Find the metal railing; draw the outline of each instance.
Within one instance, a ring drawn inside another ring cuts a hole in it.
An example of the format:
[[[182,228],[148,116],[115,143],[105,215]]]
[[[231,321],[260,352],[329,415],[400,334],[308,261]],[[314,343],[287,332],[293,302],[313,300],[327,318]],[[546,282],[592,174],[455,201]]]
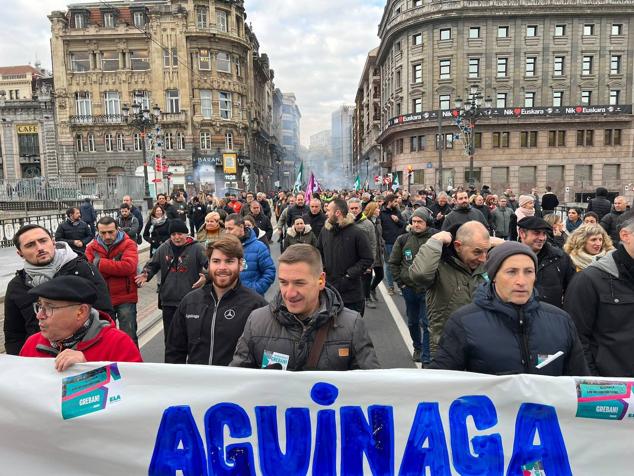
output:
[[[74,201],[86,198],[97,199],[112,199],[121,200],[124,195],[130,195],[134,198],[140,198],[144,196],[144,185],[142,177],[119,175],[104,177],[78,177],[74,179],[67,179],[38,177],[29,179],[9,180],[0,180],[0,210],[24,210],[24,204],[15,202],[35,201],[39,202]],[[1,202],[15,203],[17,207],[3,206]],[[57,208],[57,206],[52,206],[47,209]]]
[[[27,217],[12,218],[0,220],[0,248],[4,248],[13,246],[12,240],[15,234],[23,225],[30,224],[37,224],[45,228],[54,234],[60,224],[67,218],[64,212],[63,213],[51,214]],[[105,210],[97,210],[97,220],[104,216],[115,216],[120,211],[117,209],[109,209]]]
[[[110,114],[106,115],[73,115],[69,117],[69,120],[72,125],[77,125],[108,124],[120,124],[124,123],[122,114]]]

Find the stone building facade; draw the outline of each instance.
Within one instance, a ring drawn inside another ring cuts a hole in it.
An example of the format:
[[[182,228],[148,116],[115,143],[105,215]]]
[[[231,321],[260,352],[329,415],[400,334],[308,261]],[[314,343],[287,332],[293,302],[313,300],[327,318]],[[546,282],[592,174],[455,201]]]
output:
[[[469,164],[453,114],[455,98],[467,99],[475,89],[492,99],[492,108],[484,110],[475,127],[474,169],[476,185],[486,184],[499,191],[507,187],[520,192],[549,185],[567,200],[573,201],[579,193],[593,191],[596,186],[605,185],[612,191],[631,195],[634,172],[632,165],[634,130],[632,126],[632,93],[634,66],[634,3],[615,0],[488,0],[468,1],[388,0],[379,28],[380,44],[376,57],[376,66],[380,72],[381,132],[376,142],[382,147],[382,164],[387,171],[402,173],[412,165],[414,185],[462,185],[468,182]],[[442,174],[438,171],[439,151],[442,155]]]
[[[355,99],[355,115],[353,123],[353,169],[363,177],[367,176],[371,186],[375,177],[381,175],[380,161],[382,157],[381,146],[377,143],[377,139],[381,132],[381,91],[380,70],[376,64],[378,47],[368,53]]]
[[[12,182],[44,175],[58,176],[58,168],[56,148],[56,136],[53,99],[51,93],[53,86],[52,79],[41,70],[30,65],[22,66],[0,67],[0,178]]]
[[[242,0],[192,0],[124,1],[72,4],[67,11],[54,11],[49,16],[52,32],[52,52],[61,174],[65,176],[109,176],[121,174],[139,174],[143,164],[142,141],[146,139],[150,169],[158,156],[172,180],[163,189],[176,185],[218,191],[255,186],[256,174],[267,176],[271,169],[270,138],[265,137],[266,146],[259,139],[268,123],[273,75],[265,55],[260,55],[256,36],[246,23],[246,13]],[[123,117],[124,107],[135,103],[150,111],[156,104],[161,110],[158,125],[144,134],[128,125]]]

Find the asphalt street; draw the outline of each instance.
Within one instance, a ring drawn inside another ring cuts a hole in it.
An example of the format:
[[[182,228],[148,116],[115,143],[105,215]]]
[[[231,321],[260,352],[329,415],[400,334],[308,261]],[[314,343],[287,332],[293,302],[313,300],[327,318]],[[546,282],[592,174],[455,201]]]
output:
[[[412,350],[405,318],[405,305],[402,297],[398,295],[388,296],[384,286],[380,285],[380,301],[375,309],[366,309],[364,320],[374,344],[377,355],[382,368],[413,368],[417,366],[411,359]],[[140,340],[141,350],[144,361],[149,362],[162,363],[164,359],[164,335],[160,319],[155,326],[147,331]],[[277,280],[265,295],[266,299],[270,301],[278,291]],[[274,243],[271,248],[273,258],[276,263],[279,256],[279,243]]]

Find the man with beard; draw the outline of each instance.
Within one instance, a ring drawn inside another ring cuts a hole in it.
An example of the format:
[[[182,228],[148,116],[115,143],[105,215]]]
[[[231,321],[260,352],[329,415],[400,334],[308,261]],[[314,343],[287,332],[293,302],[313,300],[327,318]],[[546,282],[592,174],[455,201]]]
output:
[[[67,219],[64,222],[60,223],[55,233],[55,241],[60,242],[66,242],[74,252],[84,254],[86,245],[93,239],[89,226],[81,220],[81,213],[79,209],[71,206],[66,212]]]
[[[122,231],[127,234],[130,239],[136,242],[138,234],[139,234],[141,229],[139,223],[137,219],[131,212],[129,205],[123,202],[120,207],[120,212],[119,216],[116,221],[117,227]]]
[[[399,209],[397,195],[391,194],[386,197],[384,207],[381,211],[380,217],[382,228],[382,234],[385,244],[385,277],[388,294],[393,295],[397,289],[394,286],[393,277],[387,262],[391,254],[395,242],[398,237],[404,233],[407,223],[403,217]]]
[[[369,241],[363,230],[356,226],[353,215],[348,213],[348,204],[342,199],[334,199],[327,207],[327,221],[318,239],[317,248],[320,250],[328,284],[332,285],[340,294],[344,304],[347,308],[358,311],[362,316],[365,309],[365,301],[362,283],[362,275],[373,266],[374,258]]]
[[[244,250],[244,259],[243,268],[240,274],[240,278],[244,286],[253,289],[261,295],[264,295],[275,279],[275,265],[271,257],[268,247],[258,239],[253,230],[245,226],[245,220],[240,214],[231,214],[226,218],[225,225],[225,232],[237,237],[242,243]]]
[[[327,286],[320,254],[314,247],[304,244],[289,246],[279,259],[279,292],[271,304],[252,312],[245,326],[243,335],[239,339],[230,367],[273,368],[292,371],[314,370],[327,371],[336,371],[379,368],[373,345],[360,314],[345,307],[338,292]]]
[[[142,286],[160,272],[159,307],[162,311],[164,334],[165,339],[167,339],[172,319],[183,297],[192,290],[203,286],[206,282],[206,274],[202,272],[207,263],[207,259],[202,245],[189,236],[186,224],[179,219],[171,220],[169,225],[170,239],[162,244],[157,250],[150,261],[146,263],[141,274],[137,275],[135,279],[137,285]]]
[[[115,315],[106,283],[97,269],[82,256],[78,255],[64,242],[56,243],[48,230],[37,224],[28,224],[20,228],[12,239],[19,256],[25,260],[24,269],[18,271],[8,285],[4,305],[4,323],[5,349],[8,354],[17,355],[28,337],[39,331],[38,322],[32,306],[37,297],[27,293],[30,289],[51,280],[56,276],[71,275],[82,277],[92,282],[98,290],[98,296],[93,307],[110,315]]]
[[[569,284],[575,276],[576,272],[570,258],[563,250],[548,243],[548,235],[553,233],[551,225],[542,218],[533,216],[525,217],[518,222],[519,237],[522,243],[526,244],[537,255],[538,261],[536,272],[535,288],[537,292],[537,299],[563,309],[563,299]]]
[[[104,216],[97,223],[97,236],[86,248],[86,258],[99,270],[107,283],[115,313],[111,316],[114,321],[118,322],[119,329],[127,333],[137,345],[138,344],[137,329],[137,306],[138,298],[137,287],[134,281],[137,272],[138,260],[137,246],[133,239],[117,226],[117,222],[111,216]]]
[[[316,198],[311,198],[309,207],[310,209],[308,213],[304,215],[305,223],[310,225],[314,234],[317,239],[322,230],[326,220],[326,216],[322,209],[322,203],[320,199]]]
[[[455,199],[456,203],[453,209],[445,218],[441,228],[443,231],[447,231],[455,225],[461,225],[469,221],[477,221],[483,224],[488,230],[489,224],[481,212],[473,208],[469,203],[469,194],[465,191],[460,191],[456,193]]]
[[[209,261],[209,277],[211,281],[203,287],[187,294],[179,306],[174,316],[166,345],[165,363],[185,364],[216,365],[227,366],[231,361],[238,340],[242,334],[247,319],[254,310],[267,305],[266,300],[255,292],[240,283],[239,276],[243,266],[243,249],[239,240],[234,235],[225,235],[211,244],[206,248]]]

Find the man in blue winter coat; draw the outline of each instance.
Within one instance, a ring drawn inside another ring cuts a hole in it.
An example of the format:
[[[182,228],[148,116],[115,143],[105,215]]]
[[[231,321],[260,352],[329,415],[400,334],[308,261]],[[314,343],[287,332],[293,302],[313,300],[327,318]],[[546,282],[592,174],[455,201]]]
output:
[[[239,214],[234,213],[228,216],[225,221],[225,231],[237,237],[241,240],[244,250],[244,267],[240,274],[240,279],[242,284],[247,287],[253,289],[260,294],[264,295],[274,281],[276,272],[274,263],[270,255],[270,251],[266,245],[257,239],[253,231],[245,226],[243,217]]]

